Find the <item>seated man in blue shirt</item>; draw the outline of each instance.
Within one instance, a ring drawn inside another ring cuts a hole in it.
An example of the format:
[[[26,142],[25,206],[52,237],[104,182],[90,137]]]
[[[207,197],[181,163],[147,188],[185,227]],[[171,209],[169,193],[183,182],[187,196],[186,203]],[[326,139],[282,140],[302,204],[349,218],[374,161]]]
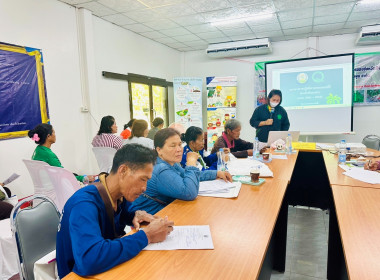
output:
[[[151,177],[156,157],[152,150],[137,144],[129,144],[117,151],[113,160],[113,164],[110,174],[103,174],[99,175],[100,183],[95,183],[79,190],[65,203],[57,236],[56,255],[58,274],[61,279],[72,271],[81,276],[94,275],[105,271],[136,256],[149,243],[164,241],[169,233],[173,230],[173,222],[153,216],[143,211],[129,212],[128,208],[137,197],[146,190],[147,182]],[[124,229],[126,225],[132,225],[138,230],[142,222],[148,222],[148,226],[134,234],[125,237]]]

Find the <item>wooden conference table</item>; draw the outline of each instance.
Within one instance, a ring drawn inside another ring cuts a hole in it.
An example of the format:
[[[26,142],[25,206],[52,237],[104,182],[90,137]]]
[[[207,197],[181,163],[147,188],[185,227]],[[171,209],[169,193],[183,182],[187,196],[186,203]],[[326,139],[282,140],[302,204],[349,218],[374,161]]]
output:
[[[299,153],[289,156],[287,160],[274,160],[268,164],[274,174],[274,178],[266,178],[266,182],[262,186],[256,187],[248,185],[243,185],[238,197],[234,199],[228,199],[208,197],[199,197],[192,202],[176,200],[156,214],[162,216],[166,215],[178,225],[210,225],[215,250],[209,250],[143,251],[133,259],[103,273],[84,278],[72,273],[66,276],[63,280],[80,279],[226,279],[270,279],[272,268],[281,271],[285,271],[286,240],[288,199],[292,194],[287,191],[293,182],[297,188],[297,181],[304,180],[298,176],[296,170],[305,164],[302,160],[302,155],[306,157],[318,155],[327,169],[337,166],[337,159],[319,151],[300,151]],[[336,243],[340,243],[339,232],[336,219],[330,219],[336,229],[331,231],[333,237],[329,236],[329,258],[328,265],[331,272],[329,279],[341,278],[344,273],[336,272],[335,266],[345,266],[341,247],[336,248]],[[345,200],[354,198],[343,197],[334,185],[347,184],[346,176],[335,175],[334,183],[328,183],[329,190],[333,189],[338,216],[342,220],[342,224],[351,226],[349,212],[339,207],[347,207]],[[351,279],[368,279],[366,278],[352,278],[350,266],[355,266],[356,241],[352,239],[352,235],[345,236],[351,229],[341,229],[343,242],[347,241],[343,248],[350,248],[348,265]],[[294,200],[297,205],[303,205],[308,202],[308,197]],[[363,251],[371,251],[374,247],[367,246]],[[360,273],[360,267],[352,271]],[[335,169],[336,174],[344,170]],[[378,237],[371,234],[372,240]],[[362,182],[355,180],[359,186]],[[375,265],[374,270],[380,271]],[[355,222],[360,224],[360,218]],[[361,203],[354,204],[360,207]],[[369,218],[364,222],[369,222]]]

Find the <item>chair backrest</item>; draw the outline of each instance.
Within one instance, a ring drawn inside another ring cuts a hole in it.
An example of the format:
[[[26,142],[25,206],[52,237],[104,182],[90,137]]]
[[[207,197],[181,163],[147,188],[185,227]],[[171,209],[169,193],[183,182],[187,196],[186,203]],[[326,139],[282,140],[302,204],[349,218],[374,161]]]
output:
[[[380,137],[376,135],[368,135],[363,138],[362,143],[363,144],[368,148],[374,149],[376,150],[380,150]]]
[[[46,162],[34,160],[29,160],[23,159],[23,161],[28,170],[33,182],[34,188],[34,194],[37,195],[42,195],[47,196],[51,199],[56,203],[56,197],[54,189],[52,182],[45,169],[44,170],[44,166],[49,166]]]
[[[34,280],[34,275],[33,270],[35,262],[56,248],[56,238],[58,227],[60,220],[60,214],[53,201],[45,196],[33,196],[25,199],[16,204],[11,213],[11,227],[18,249],[19,258],[20,279]],[[31,203],[35,206],[20,209],[21,205],[34,201],[37,200],[41,203]]]
[[[60,212],[62,211],[63,207],[68,199],[80,188],[80,184],[72,173],[66,169],[52,166],[46,166],[44,167],[48,174],[53,184],[55,191],[57,199],[57,206]]]
[[[101,172],[105,172],[109,173],[111,169],[113,161],[114,156],[117,150],[113,148],[109,147],[93,147],[92,149],[95,155],[100,171]]]

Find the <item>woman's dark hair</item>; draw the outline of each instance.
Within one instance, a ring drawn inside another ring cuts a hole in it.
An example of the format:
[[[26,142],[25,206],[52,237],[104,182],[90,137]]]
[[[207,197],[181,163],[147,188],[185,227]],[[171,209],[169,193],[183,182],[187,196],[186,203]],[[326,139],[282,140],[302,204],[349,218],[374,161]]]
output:
[[[43,123],[38,125],[37,126],[28,132],[28,137],[31,138],[32,138],[36,133],[39,138],[39,140],[37,141],[35,141],[35,143],[41,145],[45,143],[48,136],[48,135],[52,135],[53,131],[53,129],[52,125]]]
[[[181,136],[182,141],[184,141],[189,145],[190,142],[192,141],[196,141],[199,136],[199,135],[203,135],[203,131],[201,128],[193,126],[190,126],[186,131],[186,133],[183,133]]]
[[[99,131],[98,130],[98,135],[102,134],[103,133],[112,133],[112,128],[111,128],[115,122],[115,121],[114,117],[110,116],[106,116],[102,118]]]
[[[281,96],[280,97],[280,101],[278,105],[280,105],[282,102],[282,92],[280,90],[276,89],[272,89],[268,95],[267,98],[267,104],[270,105],[270,101],[269,100],[275,95]]]
[[[165,128],[160,130],[156,133],[156,134],[154,138],[154,144],[155,148],[160,147],[158,148],[163,148],[167,139],[173,136],[177,135],[180,137],[181,137],[180,133],[175,129],[171,128]]]
[[[154,119],[152,123],[153,127],[157,127],[165,122],[164,121],[162,118],[158,117]]]
[[[130,135],[129,139],[131,139],[134,137],[144,137],[144,132],[148,127],[148,123],[144,120],[135,120],[133,123],[131,131],[131,135]]]
[[[154,165],[156,160],[156,153],[152,150],[139,144],[127,144],[120,148],[116,153],[113,159],[112,169],[110,173],[115,174],[120,166],[124,164],[129,168],[134,171],[144,167],[145,165],[150,163]]]
[[[124,124],[124,130],[128,128],[128,127],[132,127],[133,124],[136,119],[132,119],[126,124]]]

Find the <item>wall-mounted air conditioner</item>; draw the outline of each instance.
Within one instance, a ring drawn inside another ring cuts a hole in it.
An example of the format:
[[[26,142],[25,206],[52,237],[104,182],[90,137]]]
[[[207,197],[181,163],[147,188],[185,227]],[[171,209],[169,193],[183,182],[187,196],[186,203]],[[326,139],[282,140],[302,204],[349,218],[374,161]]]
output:
[[[270,44],[269,38],[261,38],[263,39],[246,40],[231,42],[212,44],[209,45],[206,51],[208,56],[217,58],[222,57],[249,56],[252,55],[257,55],[271,53],[272,51],[271,42]]]
[[[371,26],[366,26],[362,27],[358,38],[356,42],[357,45],[376,44],[380,44],[380,25],[373,25]]]

